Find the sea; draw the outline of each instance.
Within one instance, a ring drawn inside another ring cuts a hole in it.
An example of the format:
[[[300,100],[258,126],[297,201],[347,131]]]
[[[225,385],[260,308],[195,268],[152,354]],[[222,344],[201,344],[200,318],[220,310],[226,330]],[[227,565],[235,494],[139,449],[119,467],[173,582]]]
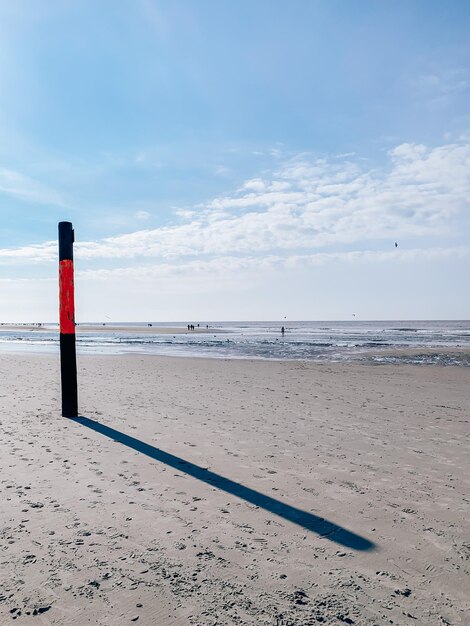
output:
[[[82,324],[87,327],[94,326],[94,332],[81,331],[78,324],[76,337],[78,354],[95,354],[106,355],[136,353],[185,357],[201,357],[233,359],[296,360],[319,362],[357,362],[371,364],[402,363],[429,365],[470,366],[470,320],[434,321],[289,321],[285,319],[280,321],[257,322],[225,322],[203,321],[198,323],[204,333],[193,332],[168,334],[168,328],[187,328],[187,322],[106,322]],[[36,352],[59,353],[58,328],[56,324],[42,324],[31,331],[28,326],[9,329],[0,324],[0,352]],[[286,332],[280,333],[283,325]],[[150,324],[153,332],[148,332]]]

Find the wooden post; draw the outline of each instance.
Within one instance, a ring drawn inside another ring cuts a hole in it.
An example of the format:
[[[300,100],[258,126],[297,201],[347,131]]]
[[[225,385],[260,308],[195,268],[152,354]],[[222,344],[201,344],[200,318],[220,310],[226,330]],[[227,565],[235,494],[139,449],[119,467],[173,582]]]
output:
[[[78,417],[77,373],[76,362],[75,316],[74,307],[74,279],[73,256],[74,230],[71,222],[60,222],[58,226],[59,242],[59,307],[60,329],[60,352],[62,399],[62,417]]]

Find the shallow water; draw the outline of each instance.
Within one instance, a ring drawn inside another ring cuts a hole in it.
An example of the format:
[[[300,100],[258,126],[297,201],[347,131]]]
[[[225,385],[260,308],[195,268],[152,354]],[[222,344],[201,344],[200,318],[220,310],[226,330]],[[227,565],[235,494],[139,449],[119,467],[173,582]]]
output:
[[[97,328],[93,333],[82,332],[77,326],[77,353],[105,354],[140,353],[160,355],[211,357],[219,358],[282,359],[326,362],[351,361],[380,364],[385,363],[437,364],[470,366],[470,321],[381,321],[295,322],[283,321],[277,322],[201,322],[202,329],[209,323],[209,333],[158,334],[158,329],[179,326],[185,329],[186,323],[152,323],[152,333],[148,334],[148,323],[115,323],[123,329],[116,331],[99,332],[103,324],[86,324]],[[4,330],[0,325],[0,351],[58,352],[58,330],[56,325],[45,325],[39,330]],[[282,324],[286,327],[284,337],[280,331]],[[218,333],[211,333],[210,329],[216,329]]]

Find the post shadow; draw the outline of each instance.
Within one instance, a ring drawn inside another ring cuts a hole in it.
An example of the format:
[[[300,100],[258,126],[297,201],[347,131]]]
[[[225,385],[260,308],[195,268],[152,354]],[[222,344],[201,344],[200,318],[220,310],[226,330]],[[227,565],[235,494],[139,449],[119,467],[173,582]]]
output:
[[[134,450],[208,484],[283,518],[340,545],[359,551],[373,550],[376,546],[373,542],[326,519],[287,504],[234,481],[139,440],[89,418],[82,416],[70,419]]]

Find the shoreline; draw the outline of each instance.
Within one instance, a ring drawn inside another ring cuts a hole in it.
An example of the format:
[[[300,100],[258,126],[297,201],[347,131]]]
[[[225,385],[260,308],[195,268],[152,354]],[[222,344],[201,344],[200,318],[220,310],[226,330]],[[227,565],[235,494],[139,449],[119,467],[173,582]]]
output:
[[[323,323],[300,323],[282,332],[283,327],[273,327],[270,322],[244,327],[242,323],[227,327],[214,321],[214,328],[196,327],[189,331],[179,323],[166,326],[153,325],[127,326],[127,322],[112,324],[88,324],[76,327],[77,353],[112,354],[138,353],[172,355],[184,358],[207,357],[217,359],[258,360],[284,360],[310,362],[363,362],[375,364],[413,362],[417,364],[438,364],[470,367],[470,322],[449,323],[445,326],[432,324],[419,330],[414,323],[408,321],[396,326],[367,324],[361,326],[346,323],[341,327],[323,327]],[[38,326],[0,325],[0,351],[14,353],[18,352],[31,353],[35,351],[56,353],[59,334],[57,327],[46,329]]]
[[[189,330],[185,327],[176,326],[172,327],[148,326],[124,326],[103,324],[99,326],[82,324],[76,324],[76,334],[85,333],[98,333],[127,332],[130,334],[192,334],[229,333],[232,331],[218,328],[195,327],[194,330]],[[55,332],[59,335],[59,327],[43,325],[40,326],[27,324],[23,325],[13,324],[4,324],[0,326],[0,330],[15,332],[21,331],[42,332]]]
[[[122,349],[118,350],[119,343],[113,346],[107,352],[106,348],[94,351],[85,349],[78,343],[77,348],[77,358],[100,358],[131,357],[136,356],[152,358],[168,358],[218,361],[293,363],[301,363],[321,366],[334,365],[360,365],[369,367],[374,366],[379,367],[383,366],[398,367],[407,365],[418,367],[450,367],[465,368],[470,367],[470,363],[455,363],[429,362],[425,363],[417,362],[399,362],[381,361],[381,357],[390,357],[403,358],[421,356],[441,356],[455,357],[470,356],[470,347],[463,347],[455,346],[447,348],[441,346],[435,347],[385,348],[381,350],[365,349],[361,352],[358,348],[353,357],[344,359],[323,357],[319,359],[273,358],[267,357],[197,354],[193,352],[173,354],[163,353],[152,353],[148,350],[135,348],[128,351]],[[13,345],[6,342],[0,344],[0,355],[35,355],[47,357],[52,356],[59,357],[59,344],[58,340],[48,345],[33,346],[26,343],[18,343]],[[187,335],[195,331],[186,332]]]

